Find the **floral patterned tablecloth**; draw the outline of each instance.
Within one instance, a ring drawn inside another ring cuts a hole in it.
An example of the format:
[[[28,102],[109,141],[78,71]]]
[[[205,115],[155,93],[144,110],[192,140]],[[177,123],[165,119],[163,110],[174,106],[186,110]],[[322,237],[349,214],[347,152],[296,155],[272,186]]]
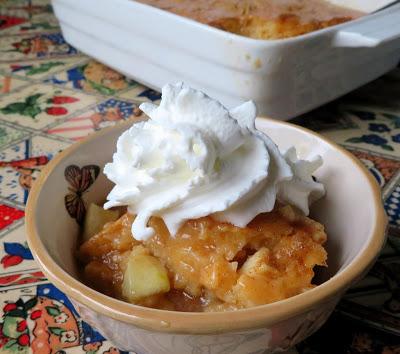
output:
[[[115,354],[122,353],[86,323],[80,320],[67,297],[47,281],[35,262],[25,240],[24,223],[24,209],[31,186],[41,169],[55,154],[91,133],[120,120],[140,116],[138,105],[144,101],[159,101],[160,94],[124,77],[118,73],[87,57],[64,41],[48,0],[0,0],[0,353],[33,353],[37,354],[58,353]],[[372,83],[334,102],[294,121],[320,132],[342,145],[363,161],[382,187],[384,203],[390,222],[388,243],[379,260],[365,279],[350,290],[326,325],[313,336],[297,347],[298,353],[400,353],[400,70],[397,69]]]

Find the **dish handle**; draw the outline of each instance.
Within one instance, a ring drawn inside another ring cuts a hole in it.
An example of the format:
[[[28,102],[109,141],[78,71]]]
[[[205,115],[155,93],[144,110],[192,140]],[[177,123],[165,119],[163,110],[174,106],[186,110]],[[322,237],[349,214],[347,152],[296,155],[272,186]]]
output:
[[[334,36],[333,41],[333,45],[337,47],[375,47],[381,44],[395,40],[400,38],[400,5],[395,5],[381,12],[376,13],[373,17],[353,24],[338,31]]]

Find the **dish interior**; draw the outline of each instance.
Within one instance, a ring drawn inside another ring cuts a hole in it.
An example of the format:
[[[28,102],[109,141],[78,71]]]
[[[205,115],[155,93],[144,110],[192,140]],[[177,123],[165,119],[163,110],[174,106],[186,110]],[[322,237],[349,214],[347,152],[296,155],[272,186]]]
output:
[[[280,39],[298,36],[307,33],[353,20],[363,15],[363,13],[346,8],[337,6],[323,0],[271,0],[267,1],[253,0],[240,1],[236,0],[200,0],[196,1],[174,0],[136,0],[136,1],[170,12],[177,14],[225,31],[256,39]]]

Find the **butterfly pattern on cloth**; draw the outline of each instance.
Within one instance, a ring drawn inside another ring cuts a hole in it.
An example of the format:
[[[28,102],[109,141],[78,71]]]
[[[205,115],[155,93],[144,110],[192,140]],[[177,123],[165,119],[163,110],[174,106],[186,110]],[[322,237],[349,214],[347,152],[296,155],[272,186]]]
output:
[[[79,225],[82,225],[83,223],[86,211],[85,205],[82,196],[94,182],[97,178],[99,174],[100,170],[99,166],[95,165],[87,165],[80,168],[75,165],[70,165],[65,168],[64,174],[66,179],[69,184],[68,190],[71,192],[64,196],[64,200],[65,206],[70,216],[76,220]]]

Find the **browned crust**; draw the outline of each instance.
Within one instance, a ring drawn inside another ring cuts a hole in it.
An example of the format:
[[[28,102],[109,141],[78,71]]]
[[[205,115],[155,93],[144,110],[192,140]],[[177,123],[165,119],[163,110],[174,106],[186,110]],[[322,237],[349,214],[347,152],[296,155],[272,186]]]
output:
[[[289,14],[284,14],[275,19],[263,19],[259,17],[249,16],[230,18],[224,18],[213,21],[207,24],[223,30],[229,32],[256,39],[280,39],[298,36],[304,34],[339,24],[352,20],[352,17],[338,17],[324,21],[319,21],[315,20],[310,22],[303,23],[297,15]]]

